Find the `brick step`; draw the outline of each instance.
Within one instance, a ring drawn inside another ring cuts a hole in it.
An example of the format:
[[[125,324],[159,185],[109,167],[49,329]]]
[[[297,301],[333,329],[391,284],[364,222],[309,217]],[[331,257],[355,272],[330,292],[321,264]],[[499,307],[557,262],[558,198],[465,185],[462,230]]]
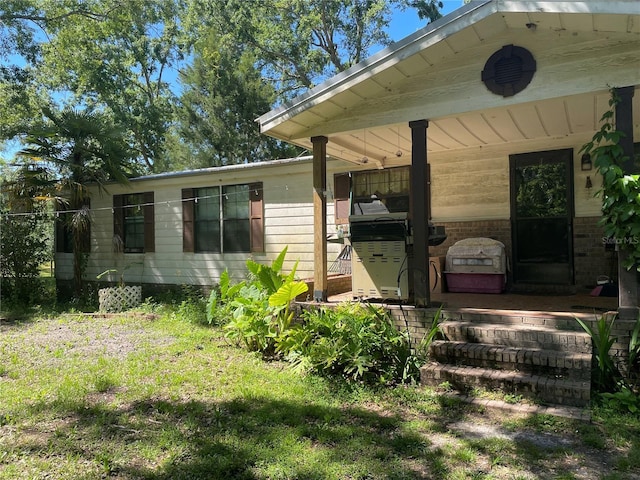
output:
[[[422,385],[437,386],[445,382],[449,382],[454,389],[461,391],[469,391],[475,387],[479,387],[491,390],[499,390],[504,393],[520,395],[526,398],[558,405],[568,405],[581,407],[589,405],[590,397],[590,382],[560,378],[553,378],[513,371],[503,371],[479,367],[457,366],[435,363],[430,363],[420,368]]]
[[[571,331],[564,331],[542,326],[514,325],[452,321],[444,321],[440,326],[442,332],[447,340],[453,341],[499,345],[520,348],[552,350],[576,353],[591,353],[592,349],[591,338],[585,332]]]
[[[577,379],[589,381],[591,376],[591,369],[592,355],[588,353],[576,353],[572,352],[538,349],[530,349],[490,344],[435,340],[430,347],[430,353],[433,359],[441,363],[445,363],[507,370],[522,371],[534,374]]]
[[[594,314],[576,314],[560,312],[555,313],[549,312],[516,311],[512,310],[494,310],[466,308],[451,311],[443,310],[443,318],[454,321],[475,322],[497,324],[517,324],[545,327],[582,332],[582,329],[576,320],[576,316],[584,320],[593,320]]]

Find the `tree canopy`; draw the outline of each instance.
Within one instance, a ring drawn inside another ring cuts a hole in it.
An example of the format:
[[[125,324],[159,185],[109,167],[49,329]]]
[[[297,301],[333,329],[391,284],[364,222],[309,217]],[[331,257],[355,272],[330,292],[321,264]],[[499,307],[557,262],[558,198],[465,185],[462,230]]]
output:
[[[255,118],[277,105],[364,59],[375,49],[391,42],[387,33],[392,9],[414,9],[421,18],[437,19],[442,3],[430,0],[265,0],[248,2],[243,0],[131,0],[124,2],[105,2],[98,0],[5,0],[0,9],[0,140],[26,140],[28,131],[51,127],[51,119],[45,112],[61,112],[66,108],[93,111],[110,118],[146,172],[258,161],[301,153],[288,146],[260,135]]]

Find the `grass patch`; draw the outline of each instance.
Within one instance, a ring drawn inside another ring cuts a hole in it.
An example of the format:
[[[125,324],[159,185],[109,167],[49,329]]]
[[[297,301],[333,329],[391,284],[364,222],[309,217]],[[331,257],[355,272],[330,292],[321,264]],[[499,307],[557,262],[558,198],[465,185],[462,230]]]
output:
[[[639,423],[617,413],[595,411],[592,425],[546,417],[491,417],[487,412],[439,395],[434,390],[407,386],[383,388],[295,373],[285,362],[264,362],[260,355],[248,353],[229,344],[220,329],[205,326],[193,318],[198,310],[183,304],[179,309],[166,309],[158,318],[65,316],[35,317],[26,321],[0,324],[0,479],[30,478],[83,479],[269,479],[570,478],[571,465],[578,465],[594,478],[615,475],[625,478],[639,473]],[[459,429],[459,424],[484,425],[494,429],[479,437]],[[539,438],[567,439],[571,444],[536,444]],[[595,441],[598,435],[604,439],[604,448]]]

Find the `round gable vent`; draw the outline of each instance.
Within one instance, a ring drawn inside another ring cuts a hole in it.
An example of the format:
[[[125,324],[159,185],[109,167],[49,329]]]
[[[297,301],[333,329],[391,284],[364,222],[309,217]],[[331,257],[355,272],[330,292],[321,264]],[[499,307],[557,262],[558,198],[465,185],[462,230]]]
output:
[[[512,45],[506,45],[492,55],[487,61],[481,76],[482,80],[488,89],[493,93],[507,97],[515,95],[525,89],[531,81],[536,70],[536,62],[531,53],[525,48]]]

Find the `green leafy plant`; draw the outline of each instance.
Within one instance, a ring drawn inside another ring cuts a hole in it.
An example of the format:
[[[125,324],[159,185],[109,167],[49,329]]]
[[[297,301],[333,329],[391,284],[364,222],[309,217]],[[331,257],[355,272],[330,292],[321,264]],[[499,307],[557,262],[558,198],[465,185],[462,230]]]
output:
[[[226,269],[221,275],[218,286],[211,291],[206,308],[206,317],[209,324],[213,324],[220,325],[226,323],[230,318],[233,311],[232,302],[245,284],[245,282],[231,283],[229,274]]]
[[[287,276],[283,276],[281,273],[288,247],[285,247],[275,259],[270,266],[259,263],[249,259],[246,262],[247,269],[255,278],[258,285],[270,295],[276,292],[286,280],[290,281],[294,278],[297,267],[297,261],[291,273]]]
[[[2,301],[10,300],[18,305],[33,305],[42,301],[43,287],[40,276],[40,266],[46,261],[51,259],[52,232],[47,214],[47,204],[38,198],[39,191],[36,184],[48,181],[44,171],[23,166],[13,171],[0,164],[0,276]]]
[[[613,360],[610,355],[610,350],[613,344],[617,341],[617,337],[613,337],[611,333],[615,320],[615,315],[611,316],[609,321],[607,315],[603,315],[596,319],[595,330],[590,326],[580,319],[576,318],[577,321],[593,341],[594,353],[597,363],[593,380],[594,385],[597,391],[602,392],[613,392],[616,388],[616,382],[620,378],[620,374]]]
[[[428,355],[429,348],[433,341],[442,336],[442,330],[440,324],[442,320],[442,306],[436,312],[432,320],[431,325],[429,329],[425,334],[418,346],[417,351],[421,353],[422,356],[427,357]]]
[[[611,334],[615,319],[615,315],[611,316],[611,320],[607,321],[607,316],[603,315],[597,321],[595,330],[578,318],[577,320],[584,330],[589,334],[593,341],[597,364],[594,373],[593,383],[604,405],[614,409],[634,413],[640,411],[640,398],[638,394],[634,376],[634,370],[638,363],[640,352],[640,316],[630,336],[628,351],[629,351],[627,367],[624,377],[621,373],[610,354],[611,347],[618,339]]]
[[[269,297],[269,306],[274,308],[274,315],[277,322],[278,332],[284,332],[290,326],[294,313],[290,308],[291,302],[295,300],[298,296],[304,293],[308,290],[308,286],[305,282],[297,281],[288,278],[278,289],[278,290]]]
[[[196,324],[206,324],[206,304],[204,298],[200,296],[199,297],[193,296],[194,297],[187,298],[181,301],[177,306],[173,315],[176,318]]]
[[[333,309],[320,308],[304,312],[302,322],[292,327],[281,341],[279,347],[296,370],[310,371],[323,375],[339,375],[351,381],[370,383],[397,383],[415,380],[419,371],[420,362],[414,360],[415,353],[411,348],[408,334],[397,329],[389,315],[378,306],[344,303]]]
[[[636,393],[628,386],[622,385],[619,391],[611,393],[606,392],[601,394],[601,397],[605,405],[615,410],[626,411],[634,414],[640,411],[640,396]]]
[[[637,371],[637,367],[640,360],[640,315],[637,320],[633,331],[630,337],[629,348],[628,364],[627,369],[627,378],[631,380],[635,371]]]
[[[640,223],[636,220],[640,215],[640,175],[624,174],[623,165],[628,159],[619,143],[624,133],[615,129],[614,121],[615,117],[615,109],[620,100],[612,88],[609,104],[610,108],[601,118],[602,125],[599,131],[595,133],[591,141],[582,146],[580,151],[591,155],[598,173],[602,175],[603,181],[602,187],[597,193],[602,199],[602,218],[599,224],[604,227],[604,234],[613,239],[628,253],[623,264],[628,269],[635,268],[640,272]]]
[[[233,311],[231,320],[225,327],[226,337],[238,344],[242,344],[250,351],[258,351],[270,355],[275,349],[275,332],[271,327],[272,318],[268,311],[268,297],[265,291],[253,285],[243,285],[237,295],[231,303],[231,307]]]
[[[268,357],[281,352],[277,345],[292,322],[293,314],[290,309],[290,303],[299,295],[307,291],[308,287],[305,282],[295,280],[296,264],[288,275],[283,275],[281,271],[287,251],[285,247],[271,265],[263,265],[249,259],[246,263],[248,269],[253,276],[253,280],[248,284],[244,285],[236,292],[234,287],[225,287],[227,297],[232,292],[235,296],[229,304],[233,312],[232,319],[225,327],[227,337],[245,345],[249,350],[261,352]]]

